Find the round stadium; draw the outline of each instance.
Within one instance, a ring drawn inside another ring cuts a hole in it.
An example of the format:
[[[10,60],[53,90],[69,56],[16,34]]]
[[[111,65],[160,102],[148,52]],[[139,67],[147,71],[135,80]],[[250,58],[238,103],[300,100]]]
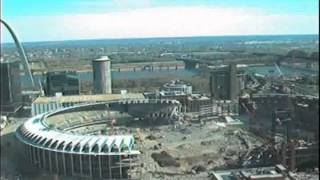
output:
[[[66,176],[71,176],[86,177],[98,179],[131,179],[130,175],[134,168],[140,165],[138,158],[140,152],[137,147],[134,136],[134,130],[139,127],[160,124],[167,124],[176,120],[179,116],[181,106],[179,102],[175,100],[161,100],[140,99],[136,100],[122,100],[91,104],[80,105],[41,114],[31,118],[18,128],[16,132],[17,138],[24,144],[26,156],[31,163],[38,168],[50,173]]]

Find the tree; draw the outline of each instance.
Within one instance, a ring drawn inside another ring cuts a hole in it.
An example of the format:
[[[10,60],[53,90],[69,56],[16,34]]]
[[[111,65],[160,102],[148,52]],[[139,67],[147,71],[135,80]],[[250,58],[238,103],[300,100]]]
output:
[[[319,61],[319,52],[314,52],[310,54],[310,59],[315,61]]]
[[[294,50],[289,51],[286,56],[288,57],[295,58],[307,58],[308,56],[306,52],[298,49],[294,49]]]

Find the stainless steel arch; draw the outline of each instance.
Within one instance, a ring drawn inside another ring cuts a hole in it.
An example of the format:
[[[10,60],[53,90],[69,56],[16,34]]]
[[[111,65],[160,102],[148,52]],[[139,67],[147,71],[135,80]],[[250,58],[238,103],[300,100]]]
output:
[[[0,19],[0,21],[7,29],[11,35],[13,39],[17,49],[22,61],[22,63],[24,67],[25,73],[27,74],[31,81],[33,87],[35,88],[35,85],[33,77],[29,66],[27,57],[23,48],[16,35],[13,30],[4,20]]]

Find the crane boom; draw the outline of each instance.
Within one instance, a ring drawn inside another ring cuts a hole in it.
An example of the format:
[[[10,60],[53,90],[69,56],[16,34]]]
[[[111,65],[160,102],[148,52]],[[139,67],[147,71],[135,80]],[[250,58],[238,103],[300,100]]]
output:
[[[274,64],[275,66],[281,77],[282,75],[283,77],[283,74],[279,66],[275,63]]]

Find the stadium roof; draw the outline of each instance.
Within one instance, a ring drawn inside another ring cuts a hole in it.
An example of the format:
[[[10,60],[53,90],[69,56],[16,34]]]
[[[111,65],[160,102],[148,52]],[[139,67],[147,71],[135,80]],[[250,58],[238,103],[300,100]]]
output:
[[[133,149],[134,145],[134,137],[131,135],[89,135],[73,134],[69,132],[64,132],[48,126],[44,120],[47,114],[47,113],[33,117],[24,123],[17,131],[16,136],[22,141],[27,144],[41,148],[59,152],[67,153],[86,154],[97,154],[101,155],[106,154],[106,155],[129,154],[140,154],[140,152]]]
[[[47,97],[39,97],[32,103],[37,104],[43,104],[52,102],[69,103],[75,102],[73,103],[80,102],[100,102],[116,100],[125,99],[144,99],[144,95],[141,93],[130,93],[122,95],[120,94],[107,94],[87,95],[77,95],[67,96]]]

